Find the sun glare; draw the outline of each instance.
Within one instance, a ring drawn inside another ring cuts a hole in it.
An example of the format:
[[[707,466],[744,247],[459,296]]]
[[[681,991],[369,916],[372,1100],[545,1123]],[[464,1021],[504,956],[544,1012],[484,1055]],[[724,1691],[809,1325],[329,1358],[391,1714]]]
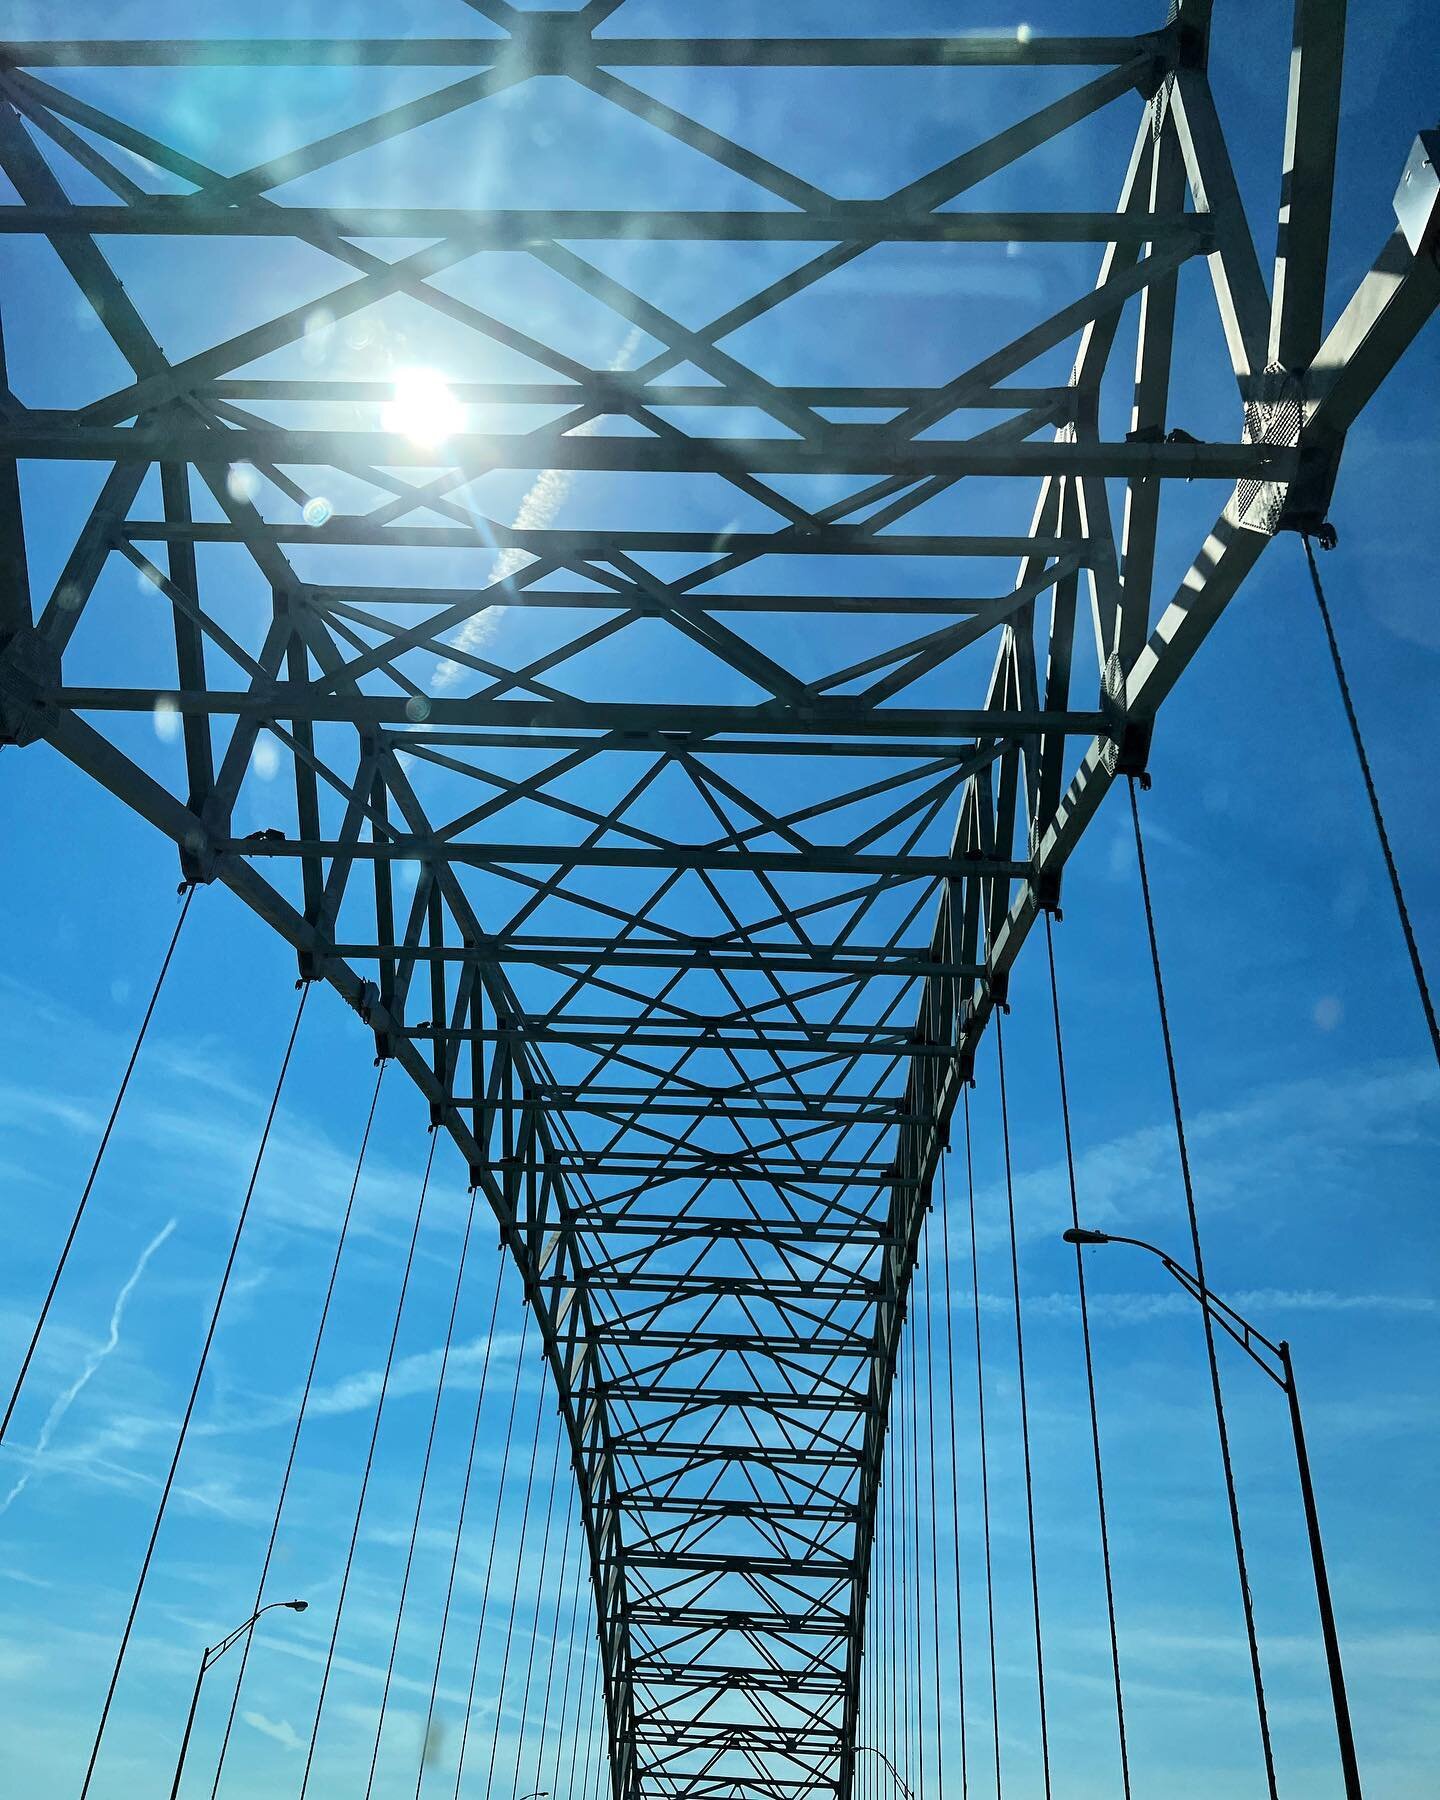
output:
[[[383,408],[383,426],[386,431],[402,435],[423,446],[438,446],[464,427],[464,409],[444,379],[434,370],[416,368],[398,371],[394,379],[393,397]]]

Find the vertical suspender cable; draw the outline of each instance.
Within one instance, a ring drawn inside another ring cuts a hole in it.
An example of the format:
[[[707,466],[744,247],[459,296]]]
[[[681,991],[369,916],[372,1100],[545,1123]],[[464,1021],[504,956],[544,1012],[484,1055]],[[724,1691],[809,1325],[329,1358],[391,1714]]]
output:
[[[861,1742],[878,1747],[883,1745],[883,1722],[880,1696],[876,1676],[876,1661],[883,1631],[883,1514],[881,1510],[883,1487],[876,1486],[876,1514],[870,1550],[867,1640],[866,1658],[869,1665],[868,1722],[863,1733],[857,1733],[857,1745]],[[868,1776],[863,1766],[876,1759],[869,1756],[862,1758],[857,1755],[855,1769],[862,1800],[868,1800],[867,1790]]]
[[[1342,701],[1384,859],[1397,912],[1436,1059],[1440,1063],[1440,1029],[1395,859],[1393,854],[1378,795],[1311,542],[1309,535],[1304,538],[1305,554]]]
[[[113,1666],[79,1797],[84,1800],[90,1789],[119,1679],[188,1433],[261,1168],[309,994],[309,984],[302,984],[298,1003],[217,1292],[169,1466]]]
[[[582,1660],[580,1689],[577,1696],[575,1726],[572,1738],[566,1793],[572,1797],[576,1794],[576,1785],[579,1751],[582,1735],[581,1721],[585,1713],[587,1693],[590,1697],[592,1722],[599,1689],[599,1657],[595,1650],[593,1640],[595,1634],[587,1633],[587,1642]]]
[[[535,1426],[523,1496],[520,1537],[515,1555],[514,1575],[506,1622],[506,1631],[496,1695],[494,1725],[489,1760],[486,1773],[485,1800],[491,1797],[503,1710],[504,1697],[513,1640],[518,1593],[531,1517],[531,1510],[539,1445],[544,1413],[543,1394],[537,1394]],[[457,1772],[457,1791],[463,1772],[463,1761]]]
[[[1208,1301],[1202,1248],[1161,965],[1138,805],[1136,776],[1129,777],[1129,790],[1139,873],[1177,1141],[1203,1324],[1210,1378],[1256,1701],[1257,1713],[1270,1800],[1276,1800],[1277,1788],[1267,1709],[1254,1614],[1228,1436],[1212,1318]]]
[[[883,1570],[883,1640],[887,1647],[887,1678],[882,1685],[882,1708],[884,1724],[883,1747],[891,1761],[898,1766],[899,1743],[896,1725],[897,1684],[890,1663],[897,1625],[894,1493],[891,1467],[897,1433],[894,1409],[894,1387],[892,1383],[882,1455],[882,1469],[880,1490]]]
[[[422,1463],[401,1585],[396,1605],[394,1626],[377,1721],[364,1800],[369,1800],[372,1793],[411,1577],[439,1419],[473,1230],[477,1191],[472,1187],[459,1256]]]
[[[16,1377],[0,1426],[0,1445],[4,1441],[88,1203],[153,1015],[196,889],[191,886],[186,889],[183,904],[119,1085],[88,1175]]]
[[[879,1648],[886,1640],[886,1590],[885,1505],[888,1498],[882,1475],[877,1494],[877,1516],[872,1554],[872,1644],[878,1657]],[[886,1709],[884,1688],[876,1668],[873,1683],[873,1721],[870,1735],[864,1740],[882,1750],[888,1745],[888,1717]],[[883,1468],[884,1443],[882,1438],[882,1464]],[[871,1756],[867,1762],[874,1763],[877,1759]],[[870,1784],[873,1791],[874,1782],[872,1773]]]
[[[973,1163],[973,1142],[968,1086],[964,1091],[966,1139],[966,1159],[976,1352],[978,1417],[989,1660],[996,1800],[1001,1800],[1002,1787],[995,1624],[992,1542],[989,1494],[985,1393]]]
[[[1103,1566],[1123,1795],[1129,1800],[1131,1788],[1107,1510],[1105,1496],[1097,1397],[1083,1257],[1079,1244],[1076,1248],[1076,1270],[1095,1475],[1098,1521]],[[1045,921],[1059,1087],[1064,1136],[1072,1225],[1079,1229],[1078,1195],[1062,1033],[1051,914],[1046,912]]]
[[[522,1328],[518,1346],[489,1545],[458,1757],[454,1793],[457,1800],[459,1796],[482,1645],[487,1621],[489,1601],[514,1436],[514,1427],[530,1318],[530,1310],[522,1305]]]
[[[599,1800],[604,1786],[604,1776],[607,1759],[607,1747],[605,1731],[605,1710],[602,1704],[596,1708],[595,1723],[593,1729],[597,1741],[596,1748],[593,1782],[591,1788],[591,1800]],[[601,1696],[598,1686],[596,1696],[598,1702]]]
[[[312,1772],[316,1747],[346,1601],[374,1459],[426,1203],[437,1140],[432,1130],[419,1196],[396,1305],[380,1389],[377,1396],[363,1473],[357,1496],[356,1507],[316,1704],[298,1800],[304,1800]]]
[[[931,1637],[934,1709],[936,1800],[944,1800],[944,1771],[941,1676],[940,1671],[940,1596],[937,1467],[934,1396],[934,1348],[932,1290],[928,1236],[929,1222],[927,1217],[925,1232],[924,1293],[925,1316],[927,1437],[929,1477]]]
[[[884,1506],[882,1521],[884,1536],[884,1639],[888,1653],[895,1640],[896,1616],[894,1483],[889,1478],[888,1464],[893,1453],[893,1414],[887,1421],[887,1441],[885,1448],[886,1473],[882,1490]],[[897,1729],[897,1691],[892,1671],[888,1667],[881,1687],[885,1751],[892,1764],[898,1766],[899,1744]]]
[[[549,1794],[558,1795],[561,1764],[565,1742],[565,1729],[568,1715],[577,1644],[576,1631],[582,1590],[585,1582],[586,1548],[584,1537],[582,1533],[576,1567],[567,1637],[568,1644],[554,1759]],[[536,1782],[538,1787],[544,1776],[537,1764]],[[577,1694],[577,1730],[582,1697]],[[584,1671],[582,1662],[582,1684]],[[575,1502],[578,1508],[578,1495]]]
[[[923,1535],[920,1504],[920,1480],[919,1339],[918,1320],[912,1311],[909,1367],[911,1468],[910,1472],[914,1577],[914,1655],[917,1800],[926,1800],[925,1745],[925,1688],[923,1664]],[[912,1271],[912,1294],[915,1285]]]
[[[914,1763],[916,1776],[914,1786],[917,1800],[925,1800],[923,1683],[921,1673],[921,1622],[923,1614],[921,1591],[922,1534],[919,1507],[919,1470],[918,1337],[912,1312],[908,1366],[909,1404],[909,1467],[907,1471],[910,1526],[911,1559],[910,1570],[913,1643],[910,1651],[913,1691],[912,1708],[915,1740]]]
[[[879,1688],[879,1710],[882,1733],[880,1744],[893,1765],[898,1764],[899,1747],[895,1718],[897,1692],[893,1668],[893,1645],[895,1640],[894,1531],[892,1496],[888,1488],[888,1471],[883,1526],[885,1538],[884,1582],[881,1612],[881,1641],[884,1645],[885,1664],[877,1673]],[[871,1758],[872,1792],[877,1797],[891,1786],[891,1778],[884,1773],[878,1758]]]
[[[418,1800],[429,1758],[432,1730],[461,1548],[465,1527],[482,1415],[487,1389],[496,1326],[505,1270],[504,1255],[497,1258],[497,1274],[473,1419],[458,1513],[424,1729],[422,1733],[415,1791]]]
[[[914,1586],[914,1648],[910,1655],[914,1665],[914,1792],[919,1800],[925,1795],[925,1684],[923,1622],[925,1615],[923,1600],[923,1545],[925,1537],[920,1519],[920,1284],[911,1272],[911,1291],[915,1306],[911,1314],[911,1358],[909,1362],[909,1387],[911,1391],[911,1464],[904,1475],[911,1486],[911,1516],[913,1520],[914,1566],[911,1576]]]
[[[382,1059],[369,1106],[352,1182],[338,1231],[336,1244],[272,1521],[251,1608],[254,1613],[260,1609],[275,1548],[333,1298],[387,1064]],[[212,1800],[218,1794],[241,1692],[255,1635],[251,1632],[244,1638],[212,1785]]]
[[[900,1482],[905,1498],[905,1561],[902,1579],[905,1583],[905,1642],[899,1645],[905,1671],[905,1780],[918,1800],[925,1781],[925,1770],[915,1754],[920,1746],[920,1694],[914,1693],[914,1649],[918,1619],[918,1583],[913,1569],[920,1554],[920,1523],[914,1514],[914,1425],[914,1310],[905,1323],[905,1358],[899,1369],[905,1425],[905,1453],[900,1464]],[[910,1299],[914,1301],[914,1284]]]
[[[900,1766],[906,1788],[913,1791],[912,1773],[910,1761],[912,1715],[909,1646],[910,1609],[909,1552],[909,1487],[907,1461],[909,1436],[905,1405],[905,1331],[902,1323],[897,1344],[897,1363],[891,1402],[898,1407],[897,1425],[895,1483],[899,1633],[896,1643],[896,1668],[899,1688]]]
[[[565,1434],[561,1424],[557,1429],[555,1447],[550,1474],[539,1570],[535,1585],[536,1598],[529,1637],[525,1677],[522,1690],[517,1731],[517,1742],[511,1800],[515,1800],[520,1790],[521,1751],[523,1747],[543,1600],[558,1485],[557,1480],[561,1448]]]
[[[593,1775],[586,1782],[592,1800],[598,1800],[604,1785],[603,1779],[607,1757],[607,1715],[605,1703],[604,1685],[603,1680],[597,1683],[593,1701],[590,1734],[595,1741]]]
[[[1032,1470],[1015,1210],[1001,1011],[996,1010],[995,1019],[1001,1119],[1012,1272],[1018,1382],[1025,1488],[1041,1748],[1045,1795],[1050,1799],[1051,1785],[1047,1709],[1039,1589]]]
[[[541,1722],[539,1744],[535,1759],[534,1782],[537,1789],[541,1780],[545,1754],[546,1735],[549,1725],[549,1712],[560,1634],[560,1616],[563,1609],[566,1576],[569,1564],[569,1554],[576,1509],[573,1503],[565,1507],[565,1528],[562,1543],[544,1690],[541,1706]],[[567,1499],[573,1501],[573,1495],[567,1494]]]
[[[962,1800],[968,1800],[968,1754],[964,1654],[964,1628],[962,1600],[957,1435],[955,1404],[953,1306],[950,1285],[951,1259],[948,1225],[948,1204],[947,1155],[942,1153],[940,1164],[942,1200],[941,1213],[942,1254],[944,1270],[948,1434],[952,1524],[953,1582],[955,1601],[955,1633],[961,1788]]]
[[[894,1682],[889,1660],[893,1636],[893,1590],[889,1575],[889,1546],[891,1538],[887,1496],[887,1516],[882,1522],[885,1538],[885,1554],[884,1581],[880,1596],[879,1623],[879,1642],[884,1645],[885,1665],[876,1669],[878,1742],[879,1746],[892,1761],[897,1752],[894,1736]],[[879,1757],[870,1757],[871,1800],[877,1800],[890,1778],[884,1775]]]
[[[866,1650],[864,1668],[864,1717],[857,1731],[857,1744],[875,1745],[879,1736],[877,1675],[877,1649],[879,1642],[879,1589],[876,1577],[877,1563],[877,1547],[872,1538],[866,1623]],[[870,1765],[875,1759],[870,1755],[862,1761],[856,1760],[852,1781],[857,1786],[860,1800],[867,1800],[871,1784]]]

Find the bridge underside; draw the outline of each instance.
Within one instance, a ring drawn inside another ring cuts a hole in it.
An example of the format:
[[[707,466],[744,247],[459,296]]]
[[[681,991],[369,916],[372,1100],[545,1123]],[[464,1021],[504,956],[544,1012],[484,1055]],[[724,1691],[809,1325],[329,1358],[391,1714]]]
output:
[[[617,1800],[849,1794],[874,1515],[890,1389],[919,1229],[950,1113],[1024,936],[1116,772],[1142,770],[1155,711],[1276,528],[1322,517],[1345,428],[1437,299],[1434,260],[1399,233],[1326,339],[1322,310],[1343,7],[1303,2],[1296,14],[1284,250],[1272,285],[1261,274],[1206,78],[1208,7],[1182,0],[1176,19],[1144,37],[629,41],[595,4],[574,15],[481,7],[465,40],[3,45],[0,227],[61,267],[119,353],[113,387],[79,396],[11,360],[0,469],[8,554],[0,605],[0,720],[14,743],[45,739],[178,843],[187,880],[225,882],[352,1003],[464,1152],[525,1276],[568,1426],[594,1572]],[[341,59],[353,72],[352,114],[301,148],[247,166],[241,95]],[[15,463],[70,462],[95,501],[49,594],[29,592]],[[235,154],[213,167],[168,135],[158,78],[112,109],[84,74],[107,63],[162,70],[166,91],[234,110]],[[1153,599],[1161,499],[1178,480],[1187,523],[1207,483],[1215,523],[1174,595]],[[1214,349],[1224,440],[1169,435],[1170,365]],[[800,131],[808,109],[846,114],[852,154],[826,167]],[[182,333],[166,291],[178,244],[194,277]],[[1196,295],[1222,329],[1190,341]]]

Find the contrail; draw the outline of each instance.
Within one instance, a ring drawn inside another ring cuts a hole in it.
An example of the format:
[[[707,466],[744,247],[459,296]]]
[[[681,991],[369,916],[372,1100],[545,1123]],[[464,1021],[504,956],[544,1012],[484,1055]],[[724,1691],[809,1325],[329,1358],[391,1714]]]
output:
[[[107,1338],[103,1344],[91,1354],[77,1378],[54,1402],[42,1426],[33,1450],[30,1465],[0,1502],[0,1515],[4,1514],[24,1490],[42,1459],[57,1428],[74,1402],[101,1365],[118,1346],[125,1307],[151,1259],[176,1228],[178,1221],[172,1217],[143,1250],[134,1268],[117,1295],[112,1310]]]
[[[553,523],[572,486],[575,472],[568,470],[544,470],[521,499],[512,523],[514,529],[541,530]],[[495,629],[494,607],[487,607],[466,621],[452,643],[463,652],[477,649],[491,637]],[[535,560],[531,552],[509,546],[500,553],[492,569],[492,582],[508,579]],[[613,373],[625,368],[645,333],[634,326],[606,368]],[[452,686],[463,672],[460,664],[449,658],[438,665],[431,685],[438,690]],[[571,435],[593,434],[599,422],[593,418],[579,425]]]

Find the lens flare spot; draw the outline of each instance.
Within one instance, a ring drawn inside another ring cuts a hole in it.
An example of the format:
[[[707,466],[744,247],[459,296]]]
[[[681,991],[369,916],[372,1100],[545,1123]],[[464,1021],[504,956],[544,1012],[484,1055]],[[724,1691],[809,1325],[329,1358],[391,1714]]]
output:
[[[323,527],[333,515],[333,508],[328,499],[323,496],[312,496],[305,504],[302,510],[302,516],[306,525],[315,528]]]
[[[331,353],[336,321],[328,310],[322,308],[310,313],[305,322],[301,349],[304,360],[312,366],[322,366],[328,359]]]
[[[176,741],[180,732],[180,716],[178,704],[175,699],[163,695],[155,701],[152,713],[153,728],[158,739],[167,744]]]
[[[258,490],[259,483],[257,473],[253,466],[247,463],[236,463],[229,466],[226,477],[226,489],[231,498],[240,502],[249,502]]]
[[[1337,1029],[1343,1019],[1344,1011],[1343,1003],[1339,997],[1334,995],[1324,995],[1316,1003],[1313,1010],[1313,1017],[1317,1028],[1324,1032],[1331,1032]]]
[[[385,431],[404,436],[420,446],[435,447],[464,428],[464,408],[444,379],[435,370],[415,368],[398,371],[394,380],[393,397],[382,409],[382,424]]]

